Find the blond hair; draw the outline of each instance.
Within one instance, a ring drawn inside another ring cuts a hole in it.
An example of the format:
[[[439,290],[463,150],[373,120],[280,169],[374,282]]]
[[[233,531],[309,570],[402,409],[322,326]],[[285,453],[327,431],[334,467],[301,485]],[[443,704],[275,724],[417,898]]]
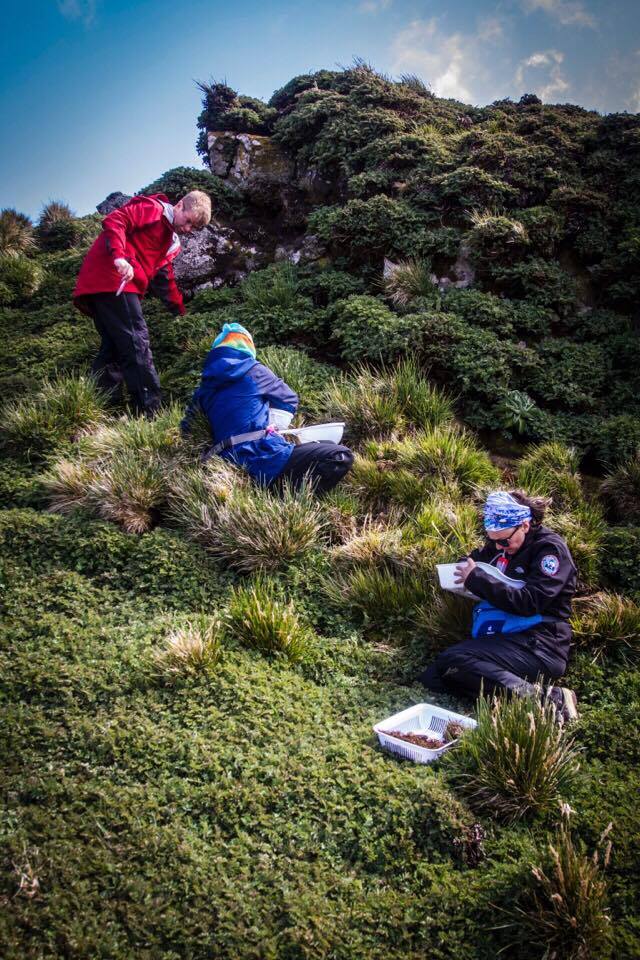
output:
[[[211,220],[211,201],[209,196],[202,191],[194,190],[185,195],[182,200],[185,211],[191,214],[193,226],[197,229],[201,229],[209,224]]]

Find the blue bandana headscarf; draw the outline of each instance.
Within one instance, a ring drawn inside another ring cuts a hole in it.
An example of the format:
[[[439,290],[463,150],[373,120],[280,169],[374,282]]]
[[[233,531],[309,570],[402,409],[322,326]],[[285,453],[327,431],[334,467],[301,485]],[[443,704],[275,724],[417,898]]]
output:
[[[245,327],[236,322],[232,322],[223,326],[221,333],[217,336],[212,345],[212,349],[219,347],[229,347],[250,354],[255,360],[256,356],[256,351],[251,334]]]
[[[504,491],[493,491],[487,498],[483,511],[484,525],[486,531],[499,531],[516,527],[526,521],[531,520],[532,516],[530,508],[520,503],[510,494]]]

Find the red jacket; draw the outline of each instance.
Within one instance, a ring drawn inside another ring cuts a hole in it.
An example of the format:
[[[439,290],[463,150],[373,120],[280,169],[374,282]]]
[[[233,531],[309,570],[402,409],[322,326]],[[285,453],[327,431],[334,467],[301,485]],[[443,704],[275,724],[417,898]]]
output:
[[[84,298],[88,294],[117,292],[122,279],[114,265],[114,259],[125,258],[132,266],[135,274],[122,291],[144,296],[151,284],[153,292],[160,296],[173,313],[185,313],[182,296],[175,281],[172,261],[180,250],[180,241],[165,213],[169,203],[165,194],[148,196],[136,196],[103,219],[103,233],[96,239],[86,255],[81,267],[73,295],[74,303],[82,312],[89,313]]]

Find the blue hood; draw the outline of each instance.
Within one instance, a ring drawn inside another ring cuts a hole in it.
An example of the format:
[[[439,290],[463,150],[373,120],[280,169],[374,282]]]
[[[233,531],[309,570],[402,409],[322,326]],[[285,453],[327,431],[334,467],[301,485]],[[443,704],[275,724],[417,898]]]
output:
[[[202,375],[203,379],[221,383],[235,380],[243,376],[258,362],[246,352],[227,347],[218,347],[210,350],[205,360]]]

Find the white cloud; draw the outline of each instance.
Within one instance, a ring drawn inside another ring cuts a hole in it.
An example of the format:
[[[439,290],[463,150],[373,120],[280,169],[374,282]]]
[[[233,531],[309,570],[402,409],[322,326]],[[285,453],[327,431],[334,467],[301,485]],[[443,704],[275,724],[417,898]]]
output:
[[[79,19],[87,27],[91,25],[95,19],[97,0],[57,0],[58,9],[61,15],[66,19],[74,21]]]
[[[545,51],[538,51],[521,61],[517,68],[514,80],[519,93],[534,92],[544,101],[549,101],[566,92],[570,87],[561,67],[564,60],[564,52],[552,49]]]
[[[522,0],[522,6],[526,12],[541,10],[558,20],[563,25],[574,25],[593,28],[597,27],[597,20],[585,7],[581,0]]]
[[[448,35],[440,31],[438,19],[434,17],[428,20],[415,20],[397,34],[392,43],[392,71],[396,74],[415,73],[424,78],[436,95],[469,103],[478,102],[477,89],[489,81],[490,65],[483,62],[483,55],[487,57],[486,35],[482,36],[480,31],[473,34],[456,33]],[[491,31],[495,39],[499,36],[494,24]]]
[[[393,0],[361,0],[359,6],[359,10],[364,13],[377,13],[390,7]]]
[[[478,22],[478,38],[483,41],[488,42],[495,41],[502,38],[504,33],[502,21],[497,17],[488,17]]]

